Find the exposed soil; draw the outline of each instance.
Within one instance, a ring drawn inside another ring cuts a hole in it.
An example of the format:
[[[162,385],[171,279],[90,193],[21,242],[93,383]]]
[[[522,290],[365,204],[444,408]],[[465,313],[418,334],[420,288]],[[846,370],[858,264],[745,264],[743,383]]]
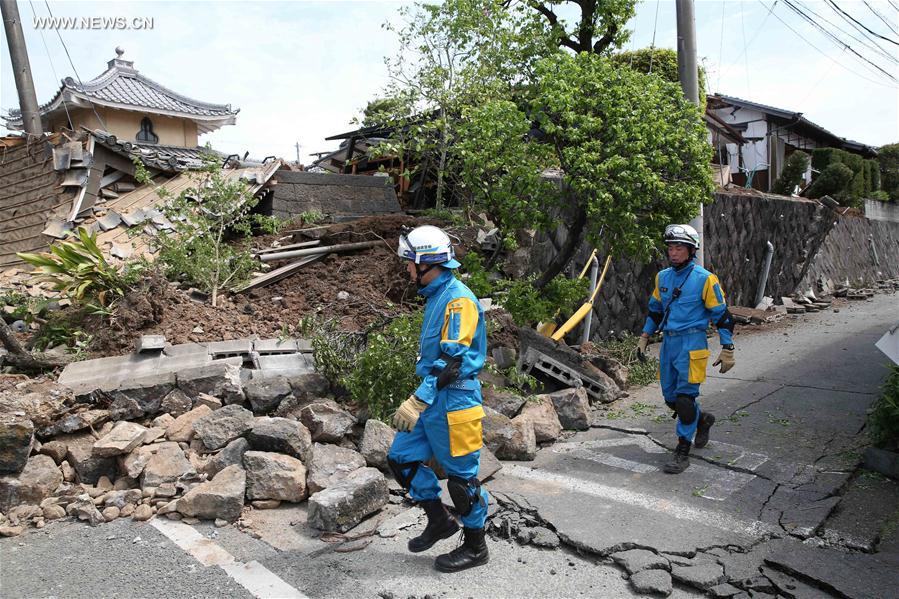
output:
[[[94,341],[91,346],[91,357],[118,355],[132,351],[139,335],[162,334],[172,344],[240,339],[255,335],[264,338],[292,335],[301,318],[314,314],[321,320],[332,321],[342,330],[357,331],[399,315],[419,309],[421,300],[406,273],[403,261],[396,256],[396,242],[402,227],[429,224],[441,225],[462,241],[456,249],[461,256],[475,243],[477,228],[448,228],[447,223],[401,215],[387,215],[328,226],[320,241],[323,246],[375,240],[382,240],[384,245],[349,253],[331,254],[304,267],[295,274],[274,284],[241,294],[224,295],[215,309],[206,301],[192,299],[189,293],[157,277],[147,280],[141,290],[133,293],[120,302],[110,322],[93,327]],[[488,314],[498,322],[490,327],[492,344],[517,345],[517,330],[507,313],[496,310]],[[269,247],[278,239],[282,245],[293,242],[283,234],[257,237],[254,244],[259,249]],[[273,263],[274,268],[290,262]]]

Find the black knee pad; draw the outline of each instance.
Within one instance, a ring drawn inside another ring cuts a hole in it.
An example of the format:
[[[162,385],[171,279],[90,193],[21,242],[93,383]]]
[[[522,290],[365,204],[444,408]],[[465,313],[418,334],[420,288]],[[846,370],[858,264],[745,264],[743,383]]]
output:
[[[395,480],[408,492],[412,481],[416,474],[418,469],[423,463],[418,461],[403,463],[399,463],[388,457],[387,460],[389,468],[394,476]]]
[[[447,486],[450,496],[457,511],[463,517],[468,515],[471,511],[476,501],[480,501],[480,482],[476,477],[469,479],[453,476],[449,476]]]
[[[686,425],[692,424],[696,419],[696,415],[697,411],[695,402],[695,398],[685,395],[678,395],[675,404],[675,410],[681,422]]]

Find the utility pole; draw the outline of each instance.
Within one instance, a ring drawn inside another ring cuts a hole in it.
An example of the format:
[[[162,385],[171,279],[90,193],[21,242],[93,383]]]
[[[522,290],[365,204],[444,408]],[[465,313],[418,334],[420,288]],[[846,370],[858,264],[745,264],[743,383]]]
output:
[[[297,160],[296,158],[297,165],[301,165],[300,156],[300,149],[301,145],[297,142],[296,141],[295,148],[296,146],[296,150]]]
[[[0,0],[0,11],[3,21],[9,48],[11,61],[23,120],[24,129],[28,135],[40,136],[42,132],[40,117],[25,41],[18,9],[15,0]]]
[[[677,41],[678,70],[680,83],[686,98],[697,106],[701,106],[699,99],[698,73],[694,7],[694,0],[676,0]],[[700,235],[700,249],[697,253],[697,260],[700,265],[704,264],[703,256],[704,252],[703,205],[700,204],[699,214],[690,223]]]

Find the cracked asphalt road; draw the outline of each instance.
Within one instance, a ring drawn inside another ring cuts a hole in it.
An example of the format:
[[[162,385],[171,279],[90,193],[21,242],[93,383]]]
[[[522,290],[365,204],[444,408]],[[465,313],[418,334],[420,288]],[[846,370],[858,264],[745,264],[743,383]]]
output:
[[[899,554],[845,552],[845,540],[853,537],[853,517],[828,519],[839,506],[862,456],[864,417],[886,372],[886,360],[872,345],[899,317],[896,295],[878,295],[874,299],[799,318],[771,329],[737,335],[737,366],[725,376],[713,374],[702,388],[702,406],[718,416],[708,447],[694,452],[690,469],[675,477],[660,470],[675,442],[672,423],[655,384],[638,390],[595,415],[594,426],[541,449],[535,462],[509,462],[487,486],[500,503],[491,507],[490,522],[501,527],[524,514],[557,533],[564,545],[553,550],[522,545],[495,532],[490,539],[490,565],[455,575],[438,574],[432,567],[433,557],[452,548],[455,538],[423,554],[408,554],[404,544],[424,525],[421,517],[404,505],[393,505],[358,528],[367,530],[395,517],[394,536],[372,536],[370,544],[346,545],[343,552],[315,537],[305,525],[305,505],[253,512],[251,530],[173,523],[171,527],[121,520],[94,528],[66,520],[0,542],[0,595],[29,597],[246,596],[425,598],[429,597],[640,597],[611,556],[624,550],[644,548],[665,562],[675,581],[671,597],[699,597],[713,587],[734,596],[835,597],[880,597],[899,586]],[[205,555],[181,548],[190,536],[203,539]],[[846,493],[847,501],[870,493],[861,489]],[[883,502],[897,497],[882,483]],[[208,562],[210,545],[223,563]]]

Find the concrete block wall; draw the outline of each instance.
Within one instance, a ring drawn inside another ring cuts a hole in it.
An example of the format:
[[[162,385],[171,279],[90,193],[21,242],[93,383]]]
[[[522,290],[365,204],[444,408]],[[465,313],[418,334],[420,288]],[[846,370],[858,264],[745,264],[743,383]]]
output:
[[[730,305],[748,306],[753,303],[764,260],[767,241],[771,241],[775,249],[765,295],[777,298],[808,288],[821,274],[837,283],[849,278],[851,283],[899,276],[899,224],[841,216],[815,202],[784,197],[718,193],[713,202],[705,207],[705,240],[704,255],[706,267],[720,277]],[[613,260],[594,309],[591,338],[602,339],[622,331],[638,333],[644,321],[656,271],[668,265],[661,258],[646,265],[630,259]],[[529,273],[540,272],[565,240],[565,232],[561,229],[550,234],[538,234],[530,253]],[[568,272],[577,275],[593,249],[585,244],[576,253]],[[871,238],[880,264],[875,263]],[[604,260],[606,253],[601,247],[598,255]],[[571,339],[580,339],[580,332],[576,330]]]

